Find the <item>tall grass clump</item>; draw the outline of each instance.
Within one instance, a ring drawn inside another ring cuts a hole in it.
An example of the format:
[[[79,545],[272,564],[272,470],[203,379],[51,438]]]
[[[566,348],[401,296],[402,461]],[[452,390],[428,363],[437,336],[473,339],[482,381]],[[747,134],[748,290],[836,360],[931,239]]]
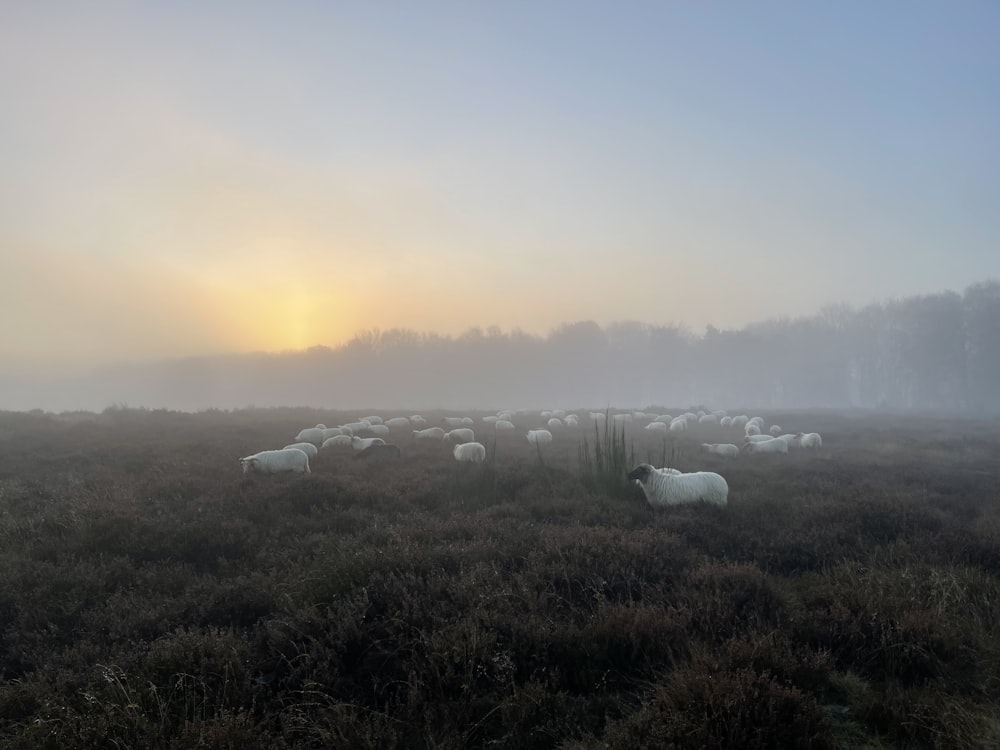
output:
[[[611,496],[627,496],[630,492],[627,474],[635,460],[634,447],[626,447],[625,430],[624,424],[619,428],[614,425],[611,416],[607,413],[602,432],[600,423],[595,422],[593,443],[584,435],[578,450],[581,469],[585,480],[593,489],[606,492]]]

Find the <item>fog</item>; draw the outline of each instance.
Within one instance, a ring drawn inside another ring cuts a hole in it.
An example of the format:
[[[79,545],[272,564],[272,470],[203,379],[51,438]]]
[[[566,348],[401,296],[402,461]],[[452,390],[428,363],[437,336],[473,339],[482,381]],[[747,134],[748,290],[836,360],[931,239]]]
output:
[[[905,298],[860,308],[830,307],[813,316],[768,320],[739,329],[721,330],[710,326],[699,335],[681,326],[657,326],[628,321],[602,327],[591,321],[567,323],[543,336],[514,331],[471,329],[455,337],[399,329],[362,331],[342,347],[313,347],[303,351],[193,357],[100,368],[84,376],[36,378],[9,376],[0,381],[0,408],[11,410],[93,411],[122,406],[190,410],[283,406],[342,408],[475,409],[688,406],[783,408],[869,408],[1000,413],[1000,282],[992,281],[969,286],[963,293],[949,292]]]

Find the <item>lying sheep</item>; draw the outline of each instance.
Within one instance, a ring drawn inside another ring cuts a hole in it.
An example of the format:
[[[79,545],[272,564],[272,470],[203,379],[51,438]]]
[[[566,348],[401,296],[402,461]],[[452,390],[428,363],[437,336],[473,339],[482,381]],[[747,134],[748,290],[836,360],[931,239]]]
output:
[[[789,449],[787,441],[777,438],[770,438],[769,440],[757,442],[746,441],[741,450],[746,453],[759,453],[782,454],[787,454]]]
[[[300,442],[284,446],[283,450],[294,449],[298,449],[306,453],[308,457],[312,458],[318,455],[318,449],[316,445],[310,442]]]
[[[706,452],[726,456],[738,456],[740,452],[739,448],[734,444],[702,444],[702,447]]]
[[[527,433],[527,439],[530,444],[537,445],[543,445],[552,443],[553,439],[553,435],[550,431],[541,429],[529,430]]]
[[[372,438],[360,438],[355,435],[352,439],[352,445],[356,451],[361,451],[373,445],[384,445],[385,441],[381,438],[376,437]]]
[[[664,507],[703,501],[721,507],[726,506],[728,497],[728,484],[721,475],[711,472],[681,473],[673,469],[657,469],[646,463],[639,465],[628,474],[627,478],[638,483],[642,488],[648,502],[655,507]]]
[[[469,442],[460,444],[454,446],[453,453],[456,460],[462,462],[481,463],[485,461],[486,455],[486,450],[483,444],[476,442]]]
[[[396,444],[383,443],[379,444],[373,444],[356,453],[354,459],[367,459],[377,460],[398,459],[401,455],[400,449]]]
[[[475,439],[475,435],[473,430],[468,428],[457,428],[445,433],[444,438],[455,443],[464,443],[473,442]]]
[[[322,445],[322,448],[336,447],[341,446],[351,446],[353,442],[352,436],[346,435],[336,435],[325,440]]]
[[[431,427],[425,429],[413,431],[413,438],[416,440],[434,440],[443,441],[445,434],[443,429],[439,427]]]
[[[264,451],[240,459],[241,466],[244,474],[255,472],[265,474],[271,474],[284,472],[305,473],[310,473],[308,454],[296,448]]]

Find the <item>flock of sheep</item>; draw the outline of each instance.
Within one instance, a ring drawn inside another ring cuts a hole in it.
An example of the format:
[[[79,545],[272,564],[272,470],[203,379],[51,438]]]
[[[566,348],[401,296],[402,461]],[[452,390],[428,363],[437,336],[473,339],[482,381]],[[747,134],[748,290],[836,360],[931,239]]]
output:
[[[485,444],[475,441],[475,420],[469,417],[446,417],[441,420],[450,430],[436,426],[426,427],[427,420],[421,415],[385,419],[373,414],[334,428],[320,424],[300,431],[292,443],[279,450],[266,450],[240,459],[244,473],[310,472],[309,459],[316,457],[321,449],[352,446],[356,458],[398,458],[401,454],[399,446],[385,441],[392,431],[412,430],[412,442],[447,442],[453,444],[452,452],[457,462],[482,463],[486,457]],[[629,412],[614,414],[610,418],[615,426],[646,421],[644,429],[651,432],[682,432],[696,425],[716,425],[729,431],[743,429],[742,446],[731,443],[702,443],[704,452],[727,456],[737,456],[741,453],[786,454],[792,449],[818,449],[823,446],[819,433],[784,433],[780,426],[772,425],[766,432],[763,417],[731,416],[725,412],[697,410],[677,416]],[[682,473],[672,468],[655,468],[648,464],[641,464],[627,475],[640,486],[651,506],[665,506],[701,502],[726,506],[729,486],[722,476],[713,472]],[[553,433],[579,428],[582,416],[559,410],[539,412],[547,427],[527,430],[526,437],[530,444],[539,446],[553,443]],[[502,411],[482,418],[485,428],[498,435],[515,431],[515,412]],[[603,412],[589,412],[587,416],[591,423],[607,421],[608,415]]]

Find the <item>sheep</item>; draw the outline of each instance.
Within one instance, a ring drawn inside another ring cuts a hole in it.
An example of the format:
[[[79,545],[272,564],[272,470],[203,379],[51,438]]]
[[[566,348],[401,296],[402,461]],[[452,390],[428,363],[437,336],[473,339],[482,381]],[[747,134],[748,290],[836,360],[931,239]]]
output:
[[[613,421],[618,424],[627,423],[631,423],[633,420],[633,415],[629,413],[622,413],[613,415]]]
[[[805,449],[820,449],[822,446],[822,440],[820,434],[816,433],[807,433],[805,434],[799,433],[799,439],[801,447]]]
[[[789,445],[789,449],[801,447],[801,433],[797,434],[785,434],[779,435],[777,439],[783,440]]]
[[[577,427],[579,423],[578,420],[578,416],[574,414],[569,414],[562,418],[565,426],[570,427]]]
[[[462,426],[471,426],[475,423],[473,419],[469,417],[462,417],[461,422]]]
[[[413,438],[416,440],[436,440],[443,441],[445,433],[443,429],[439,427],[431,427],[425,429],[413,431]]]
[[[445,433],[444,438],[455,443],[464,443],[473,442],[475,439],[474,430],[467,428],[457,428]]]
[[[664,423],[669,425],[669,423],[673,421],[673,417],[669,414],[664,414],[662,415],[658,415],[653,421],[660,423]]]
[[[462,418],[458,417],[446,417],[442,420],[450,427],[460,427],[464,424]]]
[[[787,454],[789,449],[787,441],[777,438],[772,438],[768,440],[760,442],[745,442],[741,451],[748,453],[768,453]]]
[[[342,446],[351,446],[353,442],[352,436],[346,435],[336,435],[338,436],[333,436],[325,440],[322,445],[322,448]]]
[[[547,419],[551,417],[552,416],[552,412],[548,410],[544,410],[540,412],[540,417],[543,419]]]
[[[628,479],[637,482],[641,487],[650,505],[656,507],[663,507],[693,503],[701,501],[721,507],[727,506],[728,484],[722,476],[713,472],[680,473],[675,470],[657,469],[643,462],[627,475]]]
[[[319,429],[322,430],[326,429],[326,425],[321,423],[320,423],[315,426],[315,429]]]
[[[499,417],[492,415],[487,415],[482,418],[483,423],[492,424],[499,420]]]
[[[302,451],[312,458],[318,455],[318,448],[314,443],[308,442],[299,442],[284,446],[283,450],[294,449],[298,449]]]
[[[356,453],[354,459],[371,459],[375,460],[396,459],[400,458],[401,454],[400,448],[396,444],[383,443],[378,444],[373,444]]]
[[[383,420],[381,417],[373,415],[373,416],[362,417],[357,421],[368,422],[372,425],[379,425],[383,424]]]
[[[515,429],[514,424],[510,421],[501,419],[494,424],[496,431],[511,431]]]
[[[762,417],[756,416],[758,417],[753,417],[748,420],[748,424],[752,423],[756,424],[761,431],[763,431],[765,422]]]
[[[327,428],[322,429],[324,441],[332,437],[345,434],[341,428],[337,427]]]
[[[367,430],[371,427],[371,423],[363,420],[340,425],[342,430],[349,430],[351,434]]]
[[[381,438],[376,437],[372,438],[360,438],[356,436],[352,438],[352,445],[356,451],[361,451],[373,445],[384,445],[385,441]]]
[[[777,425],[772,425],[769,429],[770,435],[775,437],[779,436],[782,432],[782,428]]]
[[[566,411],[561,409],[552,410],[551,416],[557,418],[562,419],[566,417]]]
[[[419,425],[426,424],[426,420],[423,416],[419,415],[413,415],[409,417],[410,422],[415,425]]]
[[[502,411],[497,413],[498,421],[512,421],[514,414],[510,411]]]
[[[287,449],[262,451],[240,459],[241,466],[244,474],[255,472],[265,474],[270,474],[283,472],[310,473],[308,454],[296,448]]]
[[[727,416],[726,410],[714,410],[709,413],[714,415],[721,420],[723,418]]]
[[[372,424],[368,431],[378,436],[383,436],[388,435],[390,431],[389,427],[383,424]]]
[[[597,422],[602,422],[606,420],[606,414],[602,412],[590,412],[589,415],[591,420]]]
[[[725,456],[738,456],[740,451],[738,447],[734,444],[702,444],[702,448],[709,453],[712,453]]]
[[[701,424],[717,424],[719,420],[717,416],[713,414],[704,414],[703,416],[699,417],[698,422]]]
[[[321,444],[325,438],[323,429],[315,428],[302,429],[295,437],[295,442],[307,442]]]
[[[547,425],[549,428],[553,428],[557,429],[563,426],[563,423],[561,419],[555,417],[548,419]]]
[[[728,427],[733,425],[733,418],[728,416],[723,416],[720,420],[720,426],[724,427]]]
[[[752,435],[744,437],[744,442],[754,442],[752,443],[766,442],[775,439],[775,438],[769,435]]]
[[[746,425],[749,419],[746,415],[740,415],[732,418],[732,426],[737,427],[741,427]]]
[[[553,437],[551,431],[540,429],[535,430],[529,430],[527,433],[527,438],[528,442],[534,445],[540,445],[549,444],[553,441]]]
[[[686,430],[688,425],[687,420],[682,417],[677,417],[670,423],[669,427],[669,431],[673,432],[677,432]]]
[[[761,431],[759,425],[754,422],[748,422],[745,426],[745,436],[749,437],[752,436],[760,435]]]
[[[383,424],[390,428],[403,427],[408,427],[410,423],[409,419],[405,417],[394,417],[396,418],[391,418],[385,421]]]
[[[652,432],[667,432],[669,429],[669,425],[662,422],[654,421],[645,426],[644,430],[645,429]]]
[[[462,462],[481,463],[485,461],[486,455],[486,450],[483,444],[476,442],[461,443],[453,447],[453,454],[456,460]]]

